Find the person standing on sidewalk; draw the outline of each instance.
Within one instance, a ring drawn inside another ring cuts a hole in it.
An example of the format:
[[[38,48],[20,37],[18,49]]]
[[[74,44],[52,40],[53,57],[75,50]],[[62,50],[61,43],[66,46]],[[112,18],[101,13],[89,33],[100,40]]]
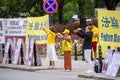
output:
[[[52,26],[51,30],[43,28],[45,29],[42,30],[44,30],[46,34],[48,34],[47,47],[47,60],[48,60],[50,64],[50,68],[54,68],[55,64],[55,62],[57,59],[57,57],[55,47],[55,41],[56,35],[55,30]]]
[[[76,28],[78,29],[74,30],[75,33],[82,38],[84,38],[83,47],[86,59],[88,63],[88,71],[85,73],[89,73],[93,72],[93,68],[91,58],[92,44],[92,38],[93,34],[92,29],[91,27],[87,26],[85,30],[86,31],[81,30],[81,28]]]
[[[92,47],[94,54],[94,59],[96,63],[97,57],[97,48],[98,36],[98,28],[96,26],[95,27],[93,23],[90,23],[89,25],[92,29],[93,34],[92,41]]]
[[[63,33],[63,37],[62,46],[62,50],[64,53],[64,69],[67,71],[71,71],[72,69],[72,63],[71,59],[72,47],[72,40],[70,34],[69,36],[70,32],[68,29],[65,29]]]

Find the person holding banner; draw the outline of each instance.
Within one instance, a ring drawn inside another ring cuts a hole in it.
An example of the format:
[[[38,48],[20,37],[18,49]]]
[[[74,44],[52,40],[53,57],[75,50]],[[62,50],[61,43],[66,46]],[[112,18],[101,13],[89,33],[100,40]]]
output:
[[[88,71],[86,71],[86,73],[90,73],[93,72],[93,68],[91,58],[92,44],[92,38],[93,34],[92,29],[91,27],[87,26],[85,30],[86,31],[81,30],[81,28],[76,28],[78,29],[74,30],[74,34],[75,33],[79,36],[84,39],[83,46],[84,52],[86,59],[86,60],[88,63]]]
[[[50,64],[50,68],[54,68],[55,64],[55,62],[57,59],[57,57],[55,47],[55,40],[57,33],[56,35],[55,30],[52,26],[51,30],[49,29],[42,28],[44,29],[42,30],[44,30],[46,34],[48,34],[47,47],[47,60],[48,60]]]

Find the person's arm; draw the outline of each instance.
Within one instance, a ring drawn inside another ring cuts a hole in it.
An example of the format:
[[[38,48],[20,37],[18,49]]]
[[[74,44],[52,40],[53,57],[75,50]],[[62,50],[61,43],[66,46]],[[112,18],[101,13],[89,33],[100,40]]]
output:
[[[89,38],[91,38],[93,34],[93,32],[87,32],[89,33],[84,33],[84,37],[85,36]]]
[[[46,34],[50,34],[49,33],[48,29],[43,28],[43,29]]]
[[[46,34],[51,34],[51,35],[55,34],[55,33],[48,29],[42,29],[44,30]]]
[[[63,35],[60,33],[56,33],[57,37],[59,38],[63,38]]]
[[[98,37],[98,33],[99,33],[97,28],[96,27],[93,35],[94,37]]]
[[[84,35],[85,31],[84,33],[81,29],[78,33],[75,33],[82,38],[84,38],[86,36]]]
[[[64,40],[66,40],[70,42],[71,40],[71,36],[70,35],[66,37],[64,37]]]

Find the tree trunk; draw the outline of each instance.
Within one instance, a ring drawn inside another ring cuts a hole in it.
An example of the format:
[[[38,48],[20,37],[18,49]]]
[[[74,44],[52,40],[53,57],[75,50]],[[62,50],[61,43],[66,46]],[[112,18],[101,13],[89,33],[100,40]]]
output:
[[[58,0],[58,10],[59,20],[59,24],[63,23],[63,10],[64,2],[66,1],[62,0]]]
[[[117,5],[120,1],[120,0],[104,0],[106,7],[108,10],[116,10]]]
[[[95,0],[95,8],[103,8],[104,6],[104,0]]]
[[[78,16],[80,20],[80,27],[84,29],[86,25],[85,19],[84,16],[84,2],[82,0],[78,0],[79,12]]]

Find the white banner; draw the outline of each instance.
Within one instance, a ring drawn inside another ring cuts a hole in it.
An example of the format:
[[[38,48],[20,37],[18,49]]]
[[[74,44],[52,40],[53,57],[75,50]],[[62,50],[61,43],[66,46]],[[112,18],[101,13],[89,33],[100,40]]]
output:
[[[5,43],[5,30],[3,26],[3,19],[0,19],[0,44],[3,43]]]
[[[3,60],[3,62],[1,63],[5,64],[7,60],[8,56],[8,51],[10,47],[11,43],[12,45],[12,40],[11,39],[7,39],[7,42],[5,46],[5,52]]]
[[[33,51],[34,41],[35,43],[34,38],[32,38],[26,41],[28,41],[27,47],[26,60],[26,65],[32,65],[33,55]]]
[[[13,64],[17,64],[20,53],[20,50],[22,42],[23,42],[22,39],[18,39],[16,48],[15,49],[14,57],[13,61],[14,59]]]
[[[24,18],[17,18],[19,19],[15,18],[13,19],[4,19],[3,21],[3,25],[5,28],[5,35],[8,36],[25,36],[26,34],[26,19]]]

